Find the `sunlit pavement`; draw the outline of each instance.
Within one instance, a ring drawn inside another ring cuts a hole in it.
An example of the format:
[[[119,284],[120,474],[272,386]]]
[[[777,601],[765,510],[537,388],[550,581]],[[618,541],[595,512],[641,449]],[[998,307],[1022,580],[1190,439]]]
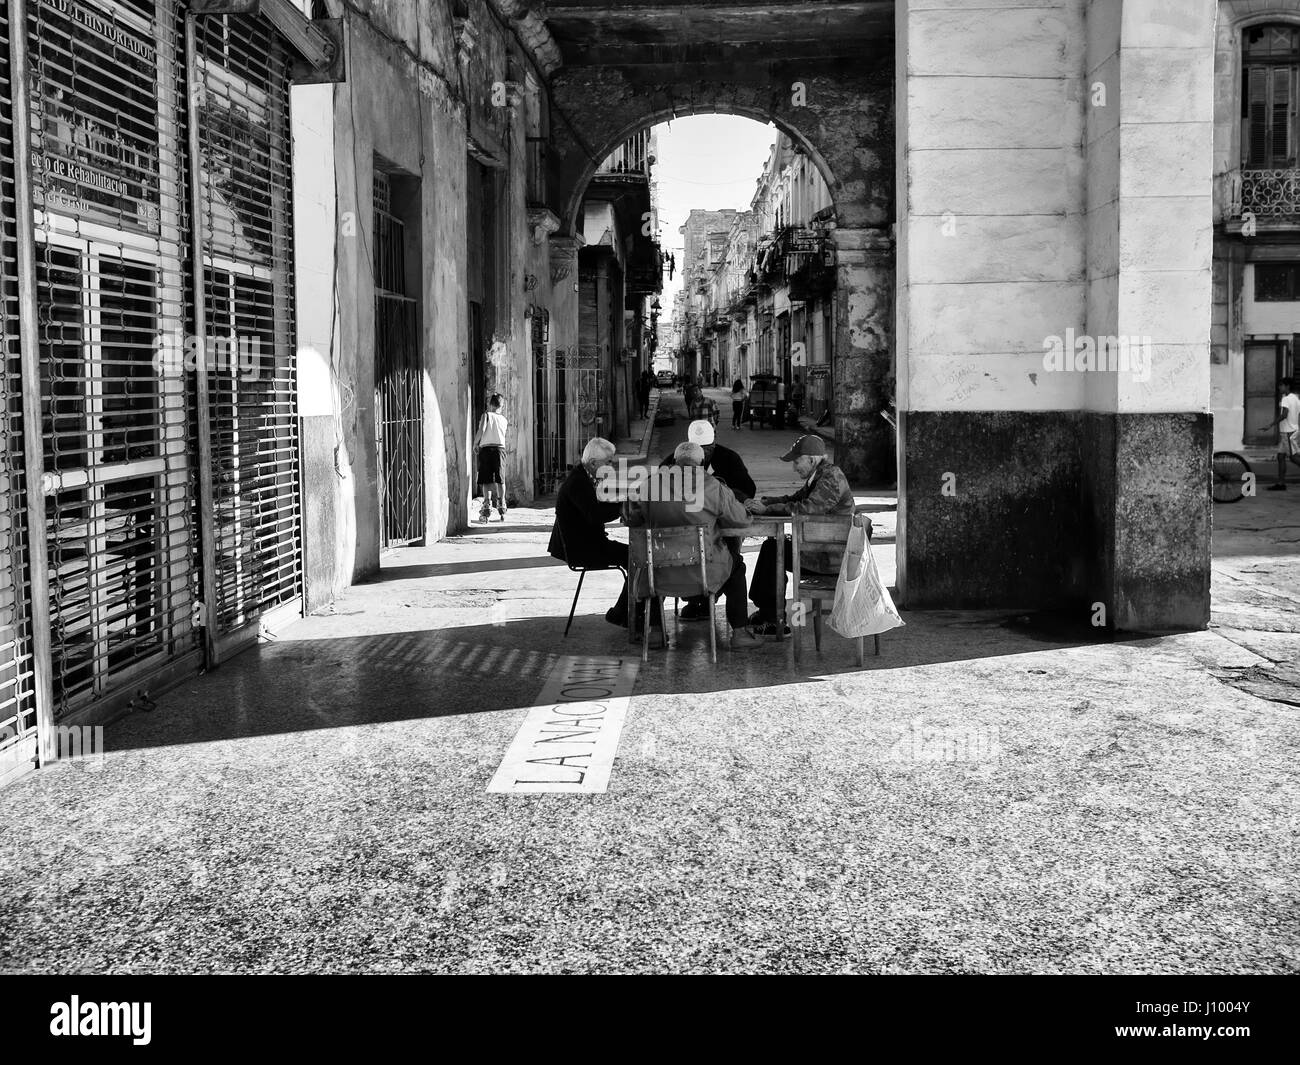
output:
[[[617,576],[588,577],[570,638],[561,635],[577,578],[544,555],[550,512],[522,509],[453,541],[388,554],[382,576],[262,646],[160,698],[157,709],[108,727],[106,759],[47,768],[0,792],[0,967],[8,971],[1284,972],[1297,969],[1295,663],[1300,656],[1295,557],[1300,545],[1300,490],[1216,508],[1216,629],[1177,637],[1096,643],[1094,634],[987,613],[912,612],[860,671],[850,642],[832,634],[796,667],[789,643],[729,652],[719,610],[719,664],[710,666],[706,624],[669,624],[670,650],[653,650],[647,666],[602,615],[617,593]],[[547,678],[572,654],[623,658],[632,653],[640,668],[605,794],[489,795],[487,786]],[[778,454],[794,432],[731,430],[725,408],[722,440],[749,455],[761,489],[788,488]],[[892,581],[893,499],[872,497],[882,571]],[[686,431],[684,421],[658,434],[651,454],[665,453]]]

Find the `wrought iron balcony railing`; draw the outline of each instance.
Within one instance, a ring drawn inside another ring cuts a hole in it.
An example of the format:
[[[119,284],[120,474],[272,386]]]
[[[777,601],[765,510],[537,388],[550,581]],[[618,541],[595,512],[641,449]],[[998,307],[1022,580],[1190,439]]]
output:
[[[1229,217],[1238,218],[1249,211],[1257,220],[1275,220],[1287,218],[1300,218],[1300,168],[1245,170],[1228,175],[1226,190]]]
[[[609,155],[596,170],[597,177],[613,177],[648,178],[653,160],[650,155],[650,130],[645,130],[635,135]]]

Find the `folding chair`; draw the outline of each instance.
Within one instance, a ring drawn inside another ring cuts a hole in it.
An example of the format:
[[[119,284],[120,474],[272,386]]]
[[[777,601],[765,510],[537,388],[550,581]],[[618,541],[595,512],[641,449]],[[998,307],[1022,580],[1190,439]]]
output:
[[[860,511],[850,515],[796,515],[792,520],[792,560],[794,599],[798,602],[809,600],[813,608],[813,625],[816,651],[820,652],[823,629],[823,603],[834,601],[838,576],[825,575],[805,576],[801,571],[801,549],[808,548],[835,546],[842,550],[846,547],[850,529],[854,524],[865,528],[867,540],[866,550],[870,551],[871,523],[865,513]],[[802,658],[802,625],[793,625],[795,662]],[[857,637],[858,665],[865,666],[864,637]],[[879,635],[873,636],[875,655],[880,653]]]
[[[653,605],[661,599],[656,587],[656,570],[672,568],[688,571],[698,566],[699,589],[671,597],[678,599],[699,595],[707,595],[709,606],[711,663],[717,662],[716,627],[714,620],[716,596],[709,588],[707,574],[707,529],[702,525],[655,528],[639,527],[630,529],[629,600],[637,586],[640,572],[648,572],[649,595],[646,601],[643,629],[643,662],[648,662],[650,615]],[[666,631],[661,636],[661,649],[667,647]]]
[[[567,566],[573,572],[579,573],[579,579],[564,632],[564,638],[568,637],[585,576],[588,571],[607,571],[615,568],[622,574],[626,587],[628,580],[628,572],[624,567],[617,565],[591,566],[578,566],[569,561],[569,554],[561,529],[560,536]],[[633,609],[629,598],[629,610]]]

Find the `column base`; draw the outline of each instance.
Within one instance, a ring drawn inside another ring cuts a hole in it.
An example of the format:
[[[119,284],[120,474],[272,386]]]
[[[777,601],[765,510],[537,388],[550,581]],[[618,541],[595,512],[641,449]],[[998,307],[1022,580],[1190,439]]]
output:
[[[911,412],[900,412],[900,440],[903,452],[898,529],[898,585],[901,603],[908,608],[1051,610],[1086,611],[1089,622],[1117,631],[1162,632],[1205,628],[1209,619],[1210,522],[1209,469],[1211,432],[1209,414],[1111,414],[1092,412]]]

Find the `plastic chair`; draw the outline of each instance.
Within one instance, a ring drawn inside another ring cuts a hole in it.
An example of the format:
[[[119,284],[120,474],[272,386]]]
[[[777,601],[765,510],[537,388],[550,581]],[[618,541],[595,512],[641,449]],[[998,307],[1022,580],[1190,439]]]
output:
[[[858,511],[851,515],[796,515],[792,520],[792,562],[794,597],[797,602],[810,601],[813,608],[813,626],[816,651],[820,652],[823,629],[823,602],[834,602],[838,577],[827,575],[805,576],[801,571],[801,551],[806,548],[835,546],[845,549],[851,527],[857,525],[865,528],[868,551],[870,546],[872,528],[870,520],[864,512]],[[793,625],[795,662],[800,661],[802,652],[802,625]],[[857,637],[858,665],[865,666],[864,637]],[[875,655],[880,653],[879,634],[873,636]]]
[[[564,638],[568,637],[585,576],[588,571],[607,571],[615,568],[622,574],[626,586],[628,581],[628,570],[618,565],[586,566],[578,566],[569,561],[569,555],[562,531],[560,529],[560,537],[565,557],[566,564],[571,571],[579,574],[579,579],[564,632]],[[629,609],[631,609],[631,604],[629,599]]]
[[[706,594],[709,603],[711,663],[717,662],[716,627],[714,621],[716,597],[708,585],[707,570],[707,527],[694,525],[658,528],[638,527],[630,529],[630,584],[629,599],[638,582],[637,578],[642,570],[648,573],[649,595],[646,600],[643,628],[643,662],[648,662],[649,650],[650,614],[653,605],[662,598],[656,588],[656,571],[666,569],[677,569],[688,572],[698,567],[698,589],[672,596],[677,599]],[[667,647],[666,631],[661,636],[661,649]]]

